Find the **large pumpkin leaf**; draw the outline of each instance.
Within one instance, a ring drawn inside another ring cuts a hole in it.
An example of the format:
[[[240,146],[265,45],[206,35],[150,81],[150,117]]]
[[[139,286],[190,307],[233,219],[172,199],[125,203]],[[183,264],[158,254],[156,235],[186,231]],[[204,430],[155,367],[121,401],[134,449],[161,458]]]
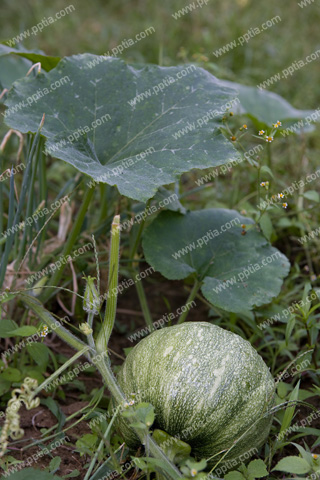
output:
[[[280,291],[283,277],[288,273],[290,265],[286,257],[270,245],[265,238],[257,229],[252,220],[242,216],[234,210],[218,209],[210,209],[190,212],[183,216],[177,212],[165,211],[161,212],[145,231],[143,241],[143,247],[146,260],[165,277],[171,279],[183,279],[192,274],[202,281],[202,293],[211,303],[220,308],[232,312],[239,313],[270,302]],[[247,235],[242,235],[242,224],[246,225]]]
[[[228,87],[233,88],[238,92],[238,97],[240,102],[233,107],[235,113],[247,115],[261,127],[271,126],[274,123],[279,120],[283,123],[282,128],[286,128],[291,125],[294,124],[297,119],[303,119],[315,112],[312,110],[300,110],[295,108],[285,99],[276,93],[255,87],[247,86],[234,82],[223,80],[223,84]],[[305,131],[312,128],[308,127],[308,125],[304,125],[303,127]]]
[[[187,67],[159,67],[154,65],[136,69],[115,58],[101,58],[95,55],[85,54],[63,59],[56,68],[47,73],[41,73],[35,78],[24,78],[15,83],[5,103],[9,108],[6,115],[6,123],[11,127],[24,132],[36,132],[44,112],[46,116],[42,133],[46,138],[46,149],[55,157],[66,161],[95,180],[117,186],[120,192],[129,197],[144,201],[152,197],[160,186],[174,182],[183,173],[195,168],[204,169],[238,159],[240,155],[220,132],[219,120],[234,96],[234,91],[220,84],[218,80],[203,69],[193,67],[185,74]],[[17,107],[36,92],[45,88],[49,91],[29,106]],[[68,76],[70,81],[50,92],[51,85]]]

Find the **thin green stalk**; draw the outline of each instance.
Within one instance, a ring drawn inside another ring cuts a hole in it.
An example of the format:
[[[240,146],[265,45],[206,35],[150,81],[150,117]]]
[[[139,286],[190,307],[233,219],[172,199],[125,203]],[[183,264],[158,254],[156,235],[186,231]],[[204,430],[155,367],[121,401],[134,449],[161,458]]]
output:
[[[116,215],[113,220],[111,230],[111,240],[109,260],[108,289],[108,293],[105,314],[102,326],[96,340],[96,346],[98,353],[106,352],[107,350],[109,339],[113,329],[116,313],[118,290],[118,279],[119,261],[120,239],[120,216]]]
[[[87,337],[88,343],[91,348],[95,349],[95,344],[93,336],[93,334],[91,333],[87,335]],[[94,314],[93,312],[89,312],[87,318],[87,322],[89,325],[91,329],[93,325]]]
[[[267,143],[267,160],[268,166],[271,170],[272,168],[272,159],[271,148],[271,144],[269,143]]]
[[[36,396],[44,389],[67,368],[81,356],[87,352],[90,348],[89,346],[86,346],[69,359],[57,370],[51,375],[34,390],[33,394],[34,398]]]
[[[99,224],[103,222],[106,218],[108,215],[108,204],[107,200],[108,184],[101,183],[99,184],[100,194],[100,207]]]
[[[78,238],[86,214],[94,192],[94,187],[88,187],[84,196],[81,206],[79,210],[74,224],[67,241],[62,252],[62,257],[67,257],[72,251],[72,249]],[[62,262],[61,267],[56,269],[54,274],[48,284],[48,286],[57,286],[62,276],[65,266]],[[40,297],[42,302],[44,303],[54,294],[49,290],[45,290],[41,297]]]
[[[201,285],[201,283],[196,279],[193,287],[190,293],[186,303],[185,306],[187,307],[189,303],[191,303],[195,298],[196,297]],[[178,320],[177,324],[179,324],[183,323],[186,319],[189,312],[189,308],[187,308],[180,316]]]
[[[59,426],[59,422],[47,429],[45,433],[40,439],[36,440],[22,448],[22,451],[25,451],[32,447],[40,444],[44,441],[50,440],[54,438],[62,433],[65,433],[83,421],[89,416],[91,412],[93,412],[100,402],[103,394],[103,388],[102,393],[100,397],[99,397],[93,402],[91,398],[89,405],[86,405],[66,418],[65,424],[69,424],[67,423],[80,413],[81,413],[86,409],[92,406],[88,411],[72,424],[65,428],[51,435],[48,435],[50,432],[55,430]],[[20,439],[14,442],[11,442],[11,446],[17,443],[27,442],[31,439],[27,438],[28,439],[20,440]]]
[[[32,297],[21,292],[20,297],[25,304],[47,325],[54,331],[67,343],[76,350],[81,351],[88,346],[65,328],[58,322],[55,319],[50,313],[49,311],[45,309],[41,303],[33,297]],[[90,361],[91,359],[90,355],[86,353],[85,355]]]
[[[257,187],[258,197],[258,205],[260,205],[261,197],[261,190],[260,192],[261,188],[260,186],[261,180],[261,167],[259,164],[258,171],[258,177],[257,179],[258,183]]]
[[[7,227],[8,230],[13,226],[14,222],[14,207],[15,203],[14,194],[14,181],[13,172],[11,169],[10,181],[9,204],[8,218]],[[4,238],[6,242],[4,252],[1,258],[0,273],[0,288],[3,283],[10,253],[12,242],[9,246],[9,241],[11,237],[9,235],[9,238],[5,237]]]
[[[84,478],[84,480],[88,480],[90,476],[98,457],[104,445],[104,441],[108,436],[111,430],[111,428],[120,409],[120,406],[118,406],[112,418],[109,423],[108,427],[107,427],[102,440],[101,440],[94,456],[90,464],[86,474]]]
[[[142,280],[135,281],[135,285],[139,300],[142,311],[147,325],[150,331],[150,332],[154,330],[153,321],[150,310],[149,309],[145,292],[142,282]]]

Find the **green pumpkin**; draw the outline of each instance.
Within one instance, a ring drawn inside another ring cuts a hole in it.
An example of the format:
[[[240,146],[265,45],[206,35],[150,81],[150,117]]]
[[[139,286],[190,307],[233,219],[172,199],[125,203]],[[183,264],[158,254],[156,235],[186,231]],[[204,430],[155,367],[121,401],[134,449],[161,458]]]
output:
[[[268,436],[272,420],[272,415],[263,416],[273,405],[274,381],[267,366],[248,341],[235,334],[208,323],[187,322],[181,325],[160,329],[144,339],[131,350],[118,375],[119,384],[128,397],[135,392],[138,401],[150,402],[155,407],[156,417],[154,426],[187,443],[192,447],[192,455],[199,459],[215,456],[208,466],[214,465],[220,457],[216,454],[231,447],[254,423],[258,421],[222,461],[236,459],[250,451],[263,445]],[[133,431],[127,426],[127,422],[122,417],[117,425],[129,447],[136,448],[139,442]]]

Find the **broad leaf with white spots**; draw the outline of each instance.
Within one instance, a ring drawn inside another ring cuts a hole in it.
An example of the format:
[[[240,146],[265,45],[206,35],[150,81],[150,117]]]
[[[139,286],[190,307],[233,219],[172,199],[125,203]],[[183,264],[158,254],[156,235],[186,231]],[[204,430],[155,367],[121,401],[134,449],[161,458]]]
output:
[[[280,252],[269,244],[263,235],[259,232],[251,219],[244,217],[234,210],[218,209],[210,209],[190,212],[183,216],[176,212],[162,211],[144,232],[143,245],[146,261],[167,278],[174,280],[183,279],[191,275],[196,276],[202,283],[201,291],[204,295],[213,305],[230,312],[240,313],[268,303],[279,294],[283,279],[288,273],[290,266],[288,259]],[[243,236],[241,225],[245,224],[247,233]]]
[[[24,133],[36,131],[43,115],[46,119],[41,133],[46,139],[46,149],[52,156],[67,162],[96,181],[116,185],[121,194],[143,201],[153,197],[159,187],[176,181],[183,172],[187,172],[194,168],[205,169],[239,159],[239,154],[230,142],[220,132],[220,119],[235,95],[233,90],[220,84],[218,80],[203,69],[192,66],[169,67],[149,66],[134,68],[115,58],[102,58],[88,53],[63,59],[49,73],[40,73],[34,78],[24,78],[15,82],[7,100],[6,123],[11,127]],[[46,92],[34,101],[26,101],[38,92]],[[64,83],[55,88],[64,77]]]

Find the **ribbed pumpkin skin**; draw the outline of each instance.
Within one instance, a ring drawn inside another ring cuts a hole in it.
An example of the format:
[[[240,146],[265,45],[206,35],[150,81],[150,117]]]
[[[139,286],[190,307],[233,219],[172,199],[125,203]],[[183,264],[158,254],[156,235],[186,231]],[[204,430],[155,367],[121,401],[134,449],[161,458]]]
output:
[[[133,393],[138,394],[138,401],[144,401],[153,404],[156,414],[155,428],[159,428],[191,445],[193,455],[198,458],[208,458],[228,448],[264,413],[273,405],[272,395],[274,382],[267,366],[248,341],[235,334],[208,323],[189,322],[181,325],[165,328],[156,331],[141,341],[129,354],[118,375],[119,384],[127,396]],[[250,431],[231,451],[225,460],[234,459],[255,447],[259,448],[265,441],[269,432],[272,420],[270,415],[261,420]],[[119,423],[119,427],[128,445],[134,448],[139,444],[135,435],[122,418]],[[220,456],[216,456],[210,464],[214,464]]]

